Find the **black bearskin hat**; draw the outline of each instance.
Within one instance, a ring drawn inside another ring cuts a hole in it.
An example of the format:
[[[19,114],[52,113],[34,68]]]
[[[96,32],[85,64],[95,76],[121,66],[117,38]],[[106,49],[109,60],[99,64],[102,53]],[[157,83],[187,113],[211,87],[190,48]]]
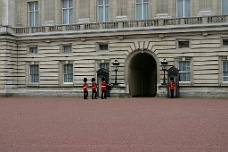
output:
[[[95,81],[95,78],[93,78],[92,77],[91,82]]]
[[[105,81],[105,77],[102,77],[102,81]]]
[[[87,82],[87,78],[84,78],[84,82]]]

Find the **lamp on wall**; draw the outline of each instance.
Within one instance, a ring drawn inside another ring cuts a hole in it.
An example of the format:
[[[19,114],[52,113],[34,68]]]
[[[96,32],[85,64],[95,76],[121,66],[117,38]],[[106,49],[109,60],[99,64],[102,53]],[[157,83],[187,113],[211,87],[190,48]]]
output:
[[[166,67],[168,63],[169,62],[165,59],[164,59],[161,61],[162,69],[164,72],[164,76],[162,85],[166,85],[165,75]]]
[[[117,72],[119,67],[119,63],[116,59],[112,64],[113,64],[113,66],[115,73],[115,83],[113,83],[117,85],[118,84],[117,81]]]

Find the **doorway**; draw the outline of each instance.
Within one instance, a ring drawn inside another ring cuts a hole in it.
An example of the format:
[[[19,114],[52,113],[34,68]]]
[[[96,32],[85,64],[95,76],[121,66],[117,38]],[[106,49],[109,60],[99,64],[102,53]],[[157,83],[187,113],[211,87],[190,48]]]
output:
[[[132,97],[152,97],[156,96],[157,90],[157,65],[155,59],[150,54],[146,53],[139,53],[135,55],[134,55],[131,60],[129,64],[129,85],[130,93]]]

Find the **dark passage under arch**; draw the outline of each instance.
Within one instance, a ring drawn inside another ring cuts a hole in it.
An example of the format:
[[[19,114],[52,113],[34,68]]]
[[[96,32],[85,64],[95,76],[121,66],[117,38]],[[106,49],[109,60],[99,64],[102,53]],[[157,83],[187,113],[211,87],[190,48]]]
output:
[[[157,67],[155,59],[149,54],[147,53],[138,53],[131,59],[129,68],[130,73],[129,78],[130,85],[129,83],[130,95],[133,97],[149,97],[147,96],[153,97],[156,95],[157,91]]]

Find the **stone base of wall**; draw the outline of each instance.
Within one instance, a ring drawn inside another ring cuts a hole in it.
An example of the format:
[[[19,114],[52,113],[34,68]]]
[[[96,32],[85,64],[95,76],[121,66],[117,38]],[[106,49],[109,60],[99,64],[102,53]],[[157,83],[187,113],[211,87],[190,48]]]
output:
[[[42,88],[37,89],[25,88],[27,89],[22,88],[24,89],[8,89],[0,90],[0,96],[3,97],[15,96],[24,97],[82,97],[83,95],[83,91],[78,89],[50,89],[52,88],[45,89],[40,89]],[[180,88],[180,96],[178,97],[192,97],[199,98],[203,97],[214,98],[228,98],[228,87],[218,87],[220,88],[212,87],[208,88],[198,87],[197,88],[191,87],[182,87],[184,88]],[[130,92],[126,92],[125,88],[113,88],[110,92],[110,96],[113,97],[131,97],[129,93]],[[167,92],[166,87],[160,87],[157,92],[156,97],[167,97]],[[91,96],[91,92],[89,89],[89,96]]]

